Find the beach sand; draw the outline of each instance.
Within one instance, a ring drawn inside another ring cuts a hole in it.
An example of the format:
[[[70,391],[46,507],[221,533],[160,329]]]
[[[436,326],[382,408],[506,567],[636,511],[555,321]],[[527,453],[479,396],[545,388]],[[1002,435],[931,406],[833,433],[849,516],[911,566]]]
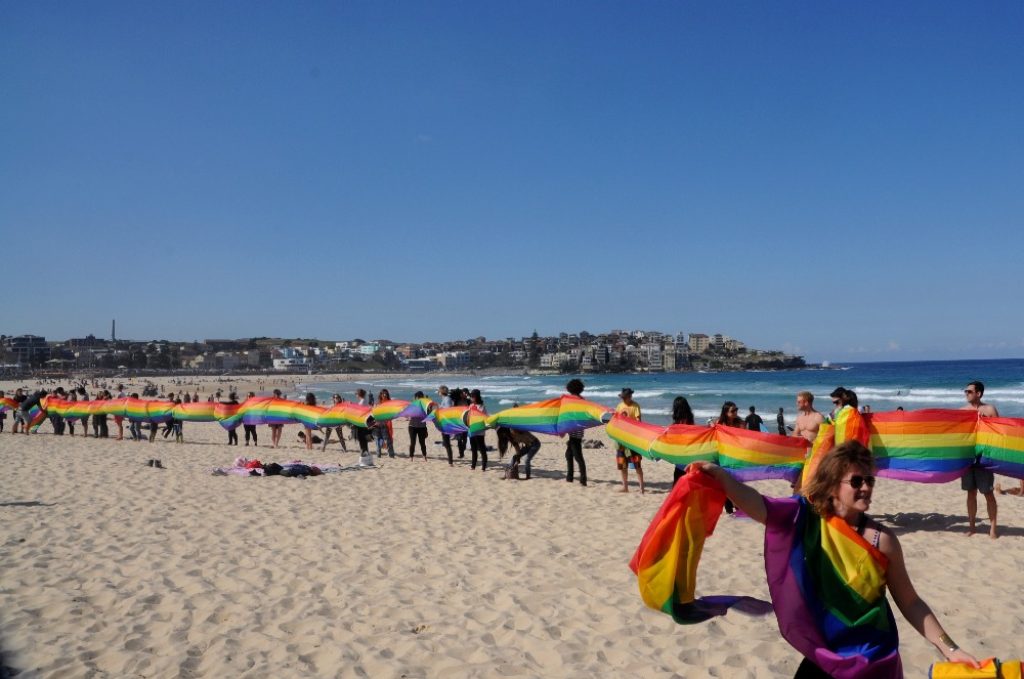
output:
[[[181,446],[160,438],[155,444],[50,435],[0,435],[3,482],[0,498],[0,645],[4,665],[34,677],[293,677],[306,676],[381,677],[622,677],[791,677],[801,658],[780,637],[774,617],[750,617],[735,611],[700,625],[676,626],[668,616],[645,608],[626,564],[671,483],[671,465],[645,462],[649,494],[618,493],[612,445],[600,430],[587,433],[606,448],[586,451],[590,486],[564,483],[564,441],[545,437],[530,481],[504,481],[498,463],[485,473],[469,470],[468,456],[449,469],[433,428],[428,441],[429,461],[383,458],[378,467],[304,479],[211,476],[210,469],[247,454],[266,461],[300,459],[355,465],[357,455],[332,445],[328,454],[306,452],[295,439],[299,426],[286,426],[282,449],[229,447],[219,425],[186,423]],[[912,579],[954,639],[977,656],[1019,657],[1024,624],[1019,560],[1024,551],[1024,499],[1000,496],[1001,539],[966,535],[965,495],[957,483],[935,486],[879,480],[871,513],[899,531]],[[769,599],[761,559],[763,528],[748,519],[724,518],[704,549],[697,594],[739,594]],[[906,676],[923,676],[939,654],[898,615]],[[787,494],[784,482],[754,484],[768,494]],[[408,451],[406,428],[396,425],[398,449]],[[145,465],[150,458],[161,458],[164,470]],[[269,441],[269,430],[259,427],[261,442]]]

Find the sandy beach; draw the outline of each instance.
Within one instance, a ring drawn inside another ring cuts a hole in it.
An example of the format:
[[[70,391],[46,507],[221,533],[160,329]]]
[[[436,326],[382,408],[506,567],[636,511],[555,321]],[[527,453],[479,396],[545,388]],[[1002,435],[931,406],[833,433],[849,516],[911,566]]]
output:
[[[774,616],[754,617],[735,612],[700,625],[678,626],[666,615],[644,608],[627,563],[672,480],[670,464],[646,462],[648,495],[618,493],[612,444],[599,429],[587,435],[606,447],[585,451],[591,483],[587,488],[564,483],[564,441],[544,436],[531,481],[504,481],[495,451],[488,472],[470,471],[468,457],[449,469],[433,428],[428,441],[429,460],[384,457],[375,469],[358,469],[354,452],[309,453],[295,440],[299,426],[286,427],[281,450],[227,446],[227,434],[216,424],[185,424],[183,445],[160,438],[155,444],[51,435],[48,423],[34,436],[10,435],[10,416],[0,442],[4,481],[0,495],[0,646],[4,666],[25,676],[56,677],[478,677],[510,676],[791,677],[801,658],[779,636]],[[1020,554],[1024,554],[1024,499],[1000,496],[1001,539],[966,535],[965,495],[956,483],[934,486],[881,479],[871,513],[899,533],[913,581],[955,640],[978,656],[1020,657],[1024,607],[1018,594]],[[748,519],[723,518],[701,561],[697,595],[734,593],[768,600],[761,555],[763,528]],[[212,476],[211,467],[231,464],[239,454],[276,462],[297,459],[345,464],[343,472],[307,479]],[[923,676],[939,654],[898,615],[906,676]],[[788,494],[784,481],[754,484],[769,495]],[[225,385],[216,378],[201,378],[201,396]],[[407,429],[397,424],[397,449],[407,451]],[[243,393],[257,384],[231,382]],[[146,466],[157,457],[166,469]]]

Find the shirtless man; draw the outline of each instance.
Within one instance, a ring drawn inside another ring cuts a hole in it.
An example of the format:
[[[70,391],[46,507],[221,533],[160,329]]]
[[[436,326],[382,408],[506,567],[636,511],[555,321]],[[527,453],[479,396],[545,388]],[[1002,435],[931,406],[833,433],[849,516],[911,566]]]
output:
[[[990,526],[990,537],[994,539],[998,537],[997,526],[997,504],[994,492],[994,473],[979,466],[977,459],[961,478],[961,488],[967,492],[967,507],[969,522],[968,536],[973,535],[976,531],[977,497],[979,490],[985,496]],[[961,409],[977,411],[979,417],[999,417],[998,411],[991,405],[981,401],[985,389],[981,381],[972,381],[964,389],[967,404]]]
[[[824,421],[824,416],[813,408],[813,401],[814,397],[812,393],[807,391],[800,391],[796,397],[796,402],[798,413],[793,431],[793,436],[802,436],[812,444],[817,436],[820,426]]]

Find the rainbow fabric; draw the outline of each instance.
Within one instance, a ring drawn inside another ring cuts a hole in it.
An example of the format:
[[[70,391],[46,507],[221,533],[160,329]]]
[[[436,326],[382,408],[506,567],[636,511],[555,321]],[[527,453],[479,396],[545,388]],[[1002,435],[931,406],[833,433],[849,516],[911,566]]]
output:
[[[705,619],[694,615],[693,605],[695,598],[696,574],[705,539],[711,536],[722,511],[726,497],[722,487],[711,477],[692,468],[688,473],[679,479],[648,527],[629,564],[637,579],[641,597],[648,607],[670,614],[677,623],[687,624]]]
[[[984,417],[978,418],[977,445],[976,449],[982,465],[996,473],[1017,478],[1024,478],[1024,419],[1014,418],[995,418]]]
[[[146,420],[152,423],[162,423],[171,421],[174,417],[173,416],[175,405],[172,401],[146,401]]]
[[[231,403],[216,403],[214,406],[214,418],[224,429],[229,430],[237,428],[242,422],[241,404]]]
[[[606,426],[606,433],[617,443],[641,455],[652,458],[651,448],[656,439],[666,431],[666,427],[647,423],[619,414],[615,414]]]
[[[487,426],[492,427],[504,426],[509,428],[560,436],[573,433],[608,422],[612,413],[611,409],[572,395],[564,395],[560,397],[503,410],[488,418]]]
[[[718,445],[714,429],[695,425],[686,425],[680,424],[667,427],[661,435],[651,442],[649,449],[652,457],[669,461],[677,465],[685,465],[698,460],[714,461],[718,459]]]
[[[171,411],[173,419],[185,422],[211,422],[216,421],[215,411],[217,405],[213,402],[192,402],[186,403],[182,402],[174,405]]]
[[[835,415],[833,423],[835,430],[835,444],[838,445],[850,440],[856,440],[865,446],[869,445],[870,434],[864,418],[857,409],[850,406],[844,406]]]
[[[296,402],[292,404],[291,413],[293,420],[307,429],[314,429],[318,427],[318,421],[320,417],[327,409],[323,407]]]
[[[101,409],[103,414],[115,414],[109,411],[109,404],[117,403],[116,409],[121,412],[116,413],[124,416],[133,421],[146,421],[147,417],[147,401],[140,399],[131,397],[123,399],[112,399],[101,403],[108,404]]]
[[[804,498],[765,499],[767,514],[764,554],[765,566],[769,589],[781,633],[790,644],[831,676],[840,679],[859,677],[902,678],[897,628],[885,592],[887,558],[839,517],[825,519],[817,516]]]
[[[0,397],[0,412],[4,412],[8,410],[17,410],[19,406],[17,402],[13,398],[4,396],[6,397]]]
[[[488,416],[483,412],[479,410],[475,407],[471,406],[465,416],[465,420],[468,430],[469,436],[478,436],[484,434],[488,426]]]
[[[977,669],[963,663],[945,662],[934,663],[929,670],[929,679],[1022,679],[1022,662],[1017,660],[1000,661],[992,657],[981,662],[981,667]]]
[[[341,402],[322,412],[317,421],[318,426],[325,427],[333,427],[347,424],[364,428],[369,428],[372,415],[372,411],[369,407],[350,402]]]
[[[607,433],[617,443],[647,457],[666,460],[678,464],[685,464],[697,460],[708,460],[719,464],[741,480],[773,479],[778,478],[795,480],[800,474],[807,453],[807,442],[800,437],[790,437],[717,425],[711,428],[688,425],[657,426],[638,421],[621,414],[616,414],[607,425]]]
[[[876,413],[864,417],[870,438],[868,445],[873,452],[879,476],[914,482],[942,483],[958,479],[975,459],[976,430],[979,424],[976,412],[968,410],[919,410]]]
[[[805,488],[814,476],[823,456],[835,446],[835,431],[833,425],[827,422],[820,425],[817,435],[805,460],[801,475],[801,488]]]
[[[466,418],[469,412],[470,408],[463,406],[455,406],[446,408],[437,408],[431,411],[427,418],[435,424],[439,431],[450,436],[464,434],[469,432],[469,428],[466,422]]]
[[[247,399],[242,405],[242,423],[248,425],[282,425],[294,422],[291,413],[292,406],[294,402],[274,397],[258,397]]]
[[[375,422],[386,422],[400,417],[402,412],[411,404],[407,401],[392,399],[378,404],[372,408],[372,416]]]
[[[807,449],[807,441],[801,437],[791,437],[739,428],[716,425],[714,429],[718,448],[718,463],[735,477],[743,481],[767,479],[783,479],[795,481],[801,473]]]
[[[416,399],[409,403],[396,417],[420,419],[426,419],[429,413],[438,407],[435,402],[425,397]]]

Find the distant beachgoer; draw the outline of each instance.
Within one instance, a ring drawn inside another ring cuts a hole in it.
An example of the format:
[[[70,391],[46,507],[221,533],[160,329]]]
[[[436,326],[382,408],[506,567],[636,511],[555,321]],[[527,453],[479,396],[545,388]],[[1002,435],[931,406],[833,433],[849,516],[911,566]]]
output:
[[[645,494],[645,487],[640,455],[619,445],[616,450],[616,462],[621,474],[623,487],[618,492],[628,492],[628,470],[631,463],[635,469],[641,494]],[[634,391],[628,387],[621,390],[620,395],[621,402],[617,405],[615,410],[616,414],[622,414],[638,421],[642,419],[640,406],[632,398]]]
[[[373,429],[373,433],[375,440],[379,459],[382,455],[383,449],[387,449],[390,458],[395,458],[395,453],[393,443],[393,435],[392,422],[390,420],[382,422],[375,422]],[[391,400],[389,390],[385,388],[380,390],[377,399],[379,405]]]
[[[283,424],[270,424],[269,427],[271,431],[271,437],[272,447],[276,449],[279,445],[283,430]],[[275,398],[283,398],[282,393],[280,389],[274,389],[272,393]]]
[[[778,434],[783,436],[787,435],[787,431],[785,421],[784,413],[784,409],[780,407],[776,418],[777,426],[777,430]]]
[[[245,446],[248,446],[251,439],[253,446],[258,446],[258,438],[256,425],[243,424],[243,428],[245,437]],[[255,392],[250,391],[247,395],[247,400],[257,397],[256,396]]]
[[[981,467],[979,455],[961,478],[961,488],[967,492],[967,509],[969,522],[968,537],[976,532],[977,495],[980,490],[986,500],[987,512],[990,524],[990,538],[998,538],[997,521],[997,503],[994,491],[994,473]],[[982,401],[985,387],[981,381],[972,381],[965,387],[964,392],[967,403],[962,409],[976,411],[979,417],[999,417],[997,409],[993,406]]]
[[[409,450],[409,460],[414,458],[416,443],[419,441],[423,459],[427,458],[426,444],[427,432],[427,424],[425,418],[419,417],[409,417],[409,435],[410,439]],[[416,391],[413,397],[414,400],[426,397],[422,391]]]
[[[691,425],[695,425],[695,419],[690,405],[685,397],[681,396],[677,396],[673,401],[672,410],[672,418],[673,424]],[[673,476],[673,488],[678,480],[685,474],[687,465],[675,465]]]
[[[342,425],[337,425],[333,430],[336,434],[342,448],[343,452],[347,452],[347,447],[344,435]],[[325,450],[330,440],[332,431],[331,427],[326,427],[321,430],[324,433],[323,442],[321,450]],[[332,397],[333,406],[336,406],[345,401],[344,398],[339,394],[335,393]]]
[[[228,445],[238,445],[238,440],[237,427],[234,427],[228,430]],[[236,393],[232,391],[229,394],[229,400],[225,403],[228,405],[240,405]]]
[[[488,459],[484,434],[482,433],[470,437],[469,441],[471,449],[471,469],[475,469],[477,464],[478,452],[482,463],[482,471],[486,472]],[[471,402],[470,409],[479,412],[486,416],[487,412],[482,395],[479,389],[472,389],[470,396]]]
[[[312,450],[313,442],[320,443],[320,437],[315,437],[311,435],[307,435],[303,432],[298,432],[302,435],[301,439],[305,444],[307,450]],[[316,406],[316,396],[311,392],[307,392],[305,399],[305,405],[310,406]],[[306,427],[311,430],[312,430],[312,427]]]
[[[796,418],[793,432],[793,436],[801,436],[811,443],[816,439],[819,429],[824,420],[824,416],[813,408],[814,395],[808,391],[799,391],[796,396],[796,403],[798,414]]]
[[[370,431],[365,427],[354,426],[354,429],[361,454],[364,458],[369,455],[369,447]],[[369,407],[370,405],[367,393],[365,389],[360,388],[356,390],[355,394],[356,398],[356,403],[361,406]]]
[[[873,411],[872,410],[871,406],[866,404],[867,405],[862,406],[861,409],[862,414],[869,414]]]
[[[753,431],[761,431],[763,420],[755,411],[755,406],[749,406],[749,413],[744,420],[747,429]]]
[[[903,406],[898,406],[895,410],[901,412],[905,410],[904,409]]]
[[[118,434],[115,440],[123,440],[123,423],[124,417],[120,415],[115,415],[114,420],[118,430]],[[117,389],[117,394],[116,398],[121,399],[126,398],[126,395],[123,384],[118,384]]]
[[[446,385],[442,385],[438,388],[437,393],[440,398],[439,408],[448,408],[454,405],[453,399],[449,394],[449,390]],[[447,454],[449,466],[453,466],[453,452],[451,444],[451,435],[442,432],[442,444]],[[460,450],[460,458],[463,457],[464,452]]]
[[[583,430],[568,434],[565,455],[567,466],[566,482],[572,483],[574,479],[574,462],[579,470],[579,481],[581,486],[587,486],[586,464],[583,455]],[[575,378],[568,381],[566,385],[566,391],[571,395],[580,397],[585,388],[584,382]]]

